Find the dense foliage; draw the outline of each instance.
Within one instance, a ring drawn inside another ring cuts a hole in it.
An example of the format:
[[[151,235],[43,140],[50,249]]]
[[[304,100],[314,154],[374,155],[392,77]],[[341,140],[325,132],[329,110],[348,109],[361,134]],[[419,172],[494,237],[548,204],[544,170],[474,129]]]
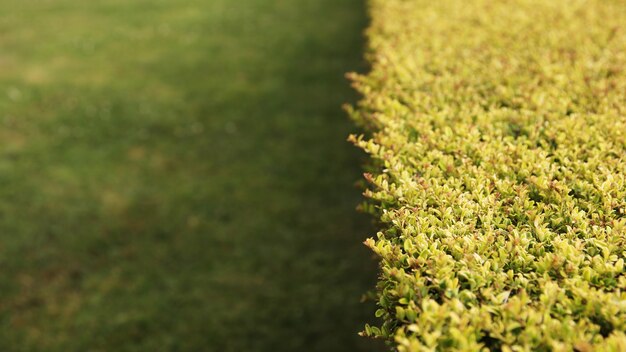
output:
[[[365,243],[380,257],[381,271],[378,288],[378,316],[383,319],[383,326],[367,326],[363,334],[386,339],[399,351],[455,350],[536,351],[626,351],[626,180],[626,2],[618,0],[437,0],[370,0],[372,23],[368,32],[372,69],[368,75],[352,77],[363,98],[351,114],[369,133],[365,136],[351,136],[351,140],[372,156],[372,172],[365,175],[369,183],[367,208],[381,217],[383,231]]]

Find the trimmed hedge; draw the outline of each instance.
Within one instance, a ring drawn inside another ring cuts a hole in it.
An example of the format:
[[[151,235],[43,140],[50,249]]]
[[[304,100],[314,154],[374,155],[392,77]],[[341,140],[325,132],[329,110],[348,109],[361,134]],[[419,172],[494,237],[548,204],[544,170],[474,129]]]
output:
[[[369,135],[349,138],[372,157],[366,208],[380,217],[382,231],[365,243],[380,257],[381,272],[377,290],[382,326],[366,326],[364,335],[387,339],[397,351],[449,350],[454,351],[626,351],[626,70],[626,2],[619,0],[370,0],[371,26],[368,31],[372,69],[368,75],[351,77],[364,98],[350,113]]]

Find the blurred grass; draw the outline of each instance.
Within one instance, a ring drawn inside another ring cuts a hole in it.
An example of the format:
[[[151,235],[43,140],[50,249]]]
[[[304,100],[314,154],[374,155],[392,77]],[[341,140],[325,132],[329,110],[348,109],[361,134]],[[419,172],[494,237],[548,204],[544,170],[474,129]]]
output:
[[[353,210],[361,195],[352,185],[360,170],[355,151],[343,141],[352,128],[338,107],[353,96],[342,74],[361,66],[361,31],[365,23],[361,0],[89,0],[0,0],[0,351],[366,351],[371,343],[355,336],[372,310],[357,300],[374,283],[374,269],[361,242],[368,230],[365,220]]]

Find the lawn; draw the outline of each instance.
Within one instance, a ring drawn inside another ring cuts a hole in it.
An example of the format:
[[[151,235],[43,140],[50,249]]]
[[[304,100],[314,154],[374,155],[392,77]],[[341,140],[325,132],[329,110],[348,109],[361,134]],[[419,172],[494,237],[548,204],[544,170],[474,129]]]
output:
[[[372,343],[355,336],[373,309],[358,300],[375,283],[375,265],[361,242],[371,232],[367,218],[353,210],[362,197],[353,182],[359,178],[359,155],[344,139],[353,128],[339,106],[355,98],[342,74],[363,67],[361,31],[367,25],[361,0],[38,0],[0,0],[0,351],[369,351]]]

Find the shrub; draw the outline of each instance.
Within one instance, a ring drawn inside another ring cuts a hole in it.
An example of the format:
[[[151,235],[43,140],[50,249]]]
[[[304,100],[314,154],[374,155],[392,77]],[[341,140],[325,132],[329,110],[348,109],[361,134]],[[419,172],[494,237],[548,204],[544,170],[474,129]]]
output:
[[[626,351],[626,112],[626,2],[619,0],[370,0],[371,25],[368,31],[371,73],[351,76],[363,99],[350,113],[368,134],[349,138],[371,156],[366,208],[380,218],[382,231],[365,243],[379,256],[381,266],[377,295],[382,326],[366,326],[363,335],[387,339],[397,351],[449,350],[454,351]]]

